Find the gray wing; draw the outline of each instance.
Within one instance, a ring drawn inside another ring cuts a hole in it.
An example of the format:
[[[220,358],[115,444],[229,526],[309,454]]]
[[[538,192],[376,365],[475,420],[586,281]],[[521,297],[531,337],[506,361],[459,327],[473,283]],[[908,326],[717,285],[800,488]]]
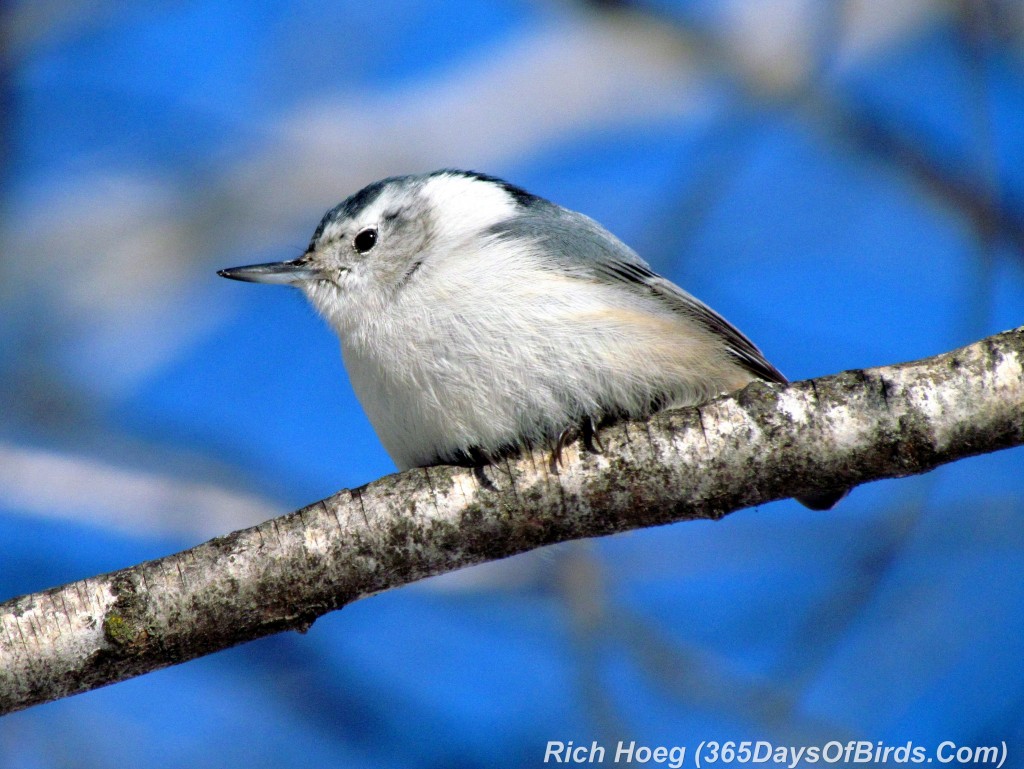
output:
[[[542,199],[536,199],[517,216],[496,226],[492,232],[498,236],[544,243],[546,252],[556,259],[564,269],[582,276],[621,282],[636,291],[651,295],[663,302],[674,311],[689,317],[720,338],[741,366],[755,376],[767,381],[782,383],[789,381],[766,358],[751,340],[719,314],[702,302],[668,280],[656,274],[643,259],[594,220]]]

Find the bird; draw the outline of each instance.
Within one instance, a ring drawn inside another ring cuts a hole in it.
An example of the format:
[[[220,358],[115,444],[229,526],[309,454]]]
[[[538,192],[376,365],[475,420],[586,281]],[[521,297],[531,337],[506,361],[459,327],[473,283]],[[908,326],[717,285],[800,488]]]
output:
[[[556,459],[567,437],[582,433],[587,447],[600,452],[597,429],[615,420],[644,418],[662,409],[697,405],[758,380],[781,384],[788,381],[749,338],[707,305],[657,273],[638,254],[594,220],[492,175],[444,168],[435,172],[389,177],[368,185],[326,212],[303,254],[292,260],[222,269],[217,274],[234,280],[299,287],[339,337],[343,361],[354,390],[382,444],[400,470],[442,464],[481,465],[527,446],[554,445]],[[823,488],[797,497],[811,509],[830,509],[847,491]]]

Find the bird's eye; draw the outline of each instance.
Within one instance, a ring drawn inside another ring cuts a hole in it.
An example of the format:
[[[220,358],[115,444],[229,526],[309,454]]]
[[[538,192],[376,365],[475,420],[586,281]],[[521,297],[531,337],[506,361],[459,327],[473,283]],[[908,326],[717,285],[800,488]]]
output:
[[[365,253],[371,250],[377,244],[378,234],[376,228],[367,228],[360,231],[355,237],[353,241],[354,248],[360,253]]]

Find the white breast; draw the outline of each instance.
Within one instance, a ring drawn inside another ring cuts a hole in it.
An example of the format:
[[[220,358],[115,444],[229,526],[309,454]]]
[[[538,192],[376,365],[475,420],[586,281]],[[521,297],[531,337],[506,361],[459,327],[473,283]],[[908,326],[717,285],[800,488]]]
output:
[[[598,416],[611,410],[640,415],[659,395],[679,404],[700,402],[719,392],[740,386],[750,379],[723,353],[708,332],[649,297],[615,284],[598,283],[544,269],[538,261],[510,251],[505,243],[491,243],[478,259],[465,253],[433,254],[385,312],[368,318],[341,335],[344,361],[355,390],[387,451],[401,469],[453,458],[455,454],[475,446],[489,452],[528,440],[537,443],[554,438],[563,428],[577,424],[586,415]]]

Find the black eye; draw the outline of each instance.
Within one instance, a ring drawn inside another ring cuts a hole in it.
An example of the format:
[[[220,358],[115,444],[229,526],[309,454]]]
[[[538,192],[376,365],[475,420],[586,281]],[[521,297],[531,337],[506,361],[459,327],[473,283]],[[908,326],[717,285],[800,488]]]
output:
[[[355,237],[353,243],[356,250],[360,253],[365,253],[372,249],[376,244],[378,238],[378,234],[376,228],[367,228],[360,231]]]

